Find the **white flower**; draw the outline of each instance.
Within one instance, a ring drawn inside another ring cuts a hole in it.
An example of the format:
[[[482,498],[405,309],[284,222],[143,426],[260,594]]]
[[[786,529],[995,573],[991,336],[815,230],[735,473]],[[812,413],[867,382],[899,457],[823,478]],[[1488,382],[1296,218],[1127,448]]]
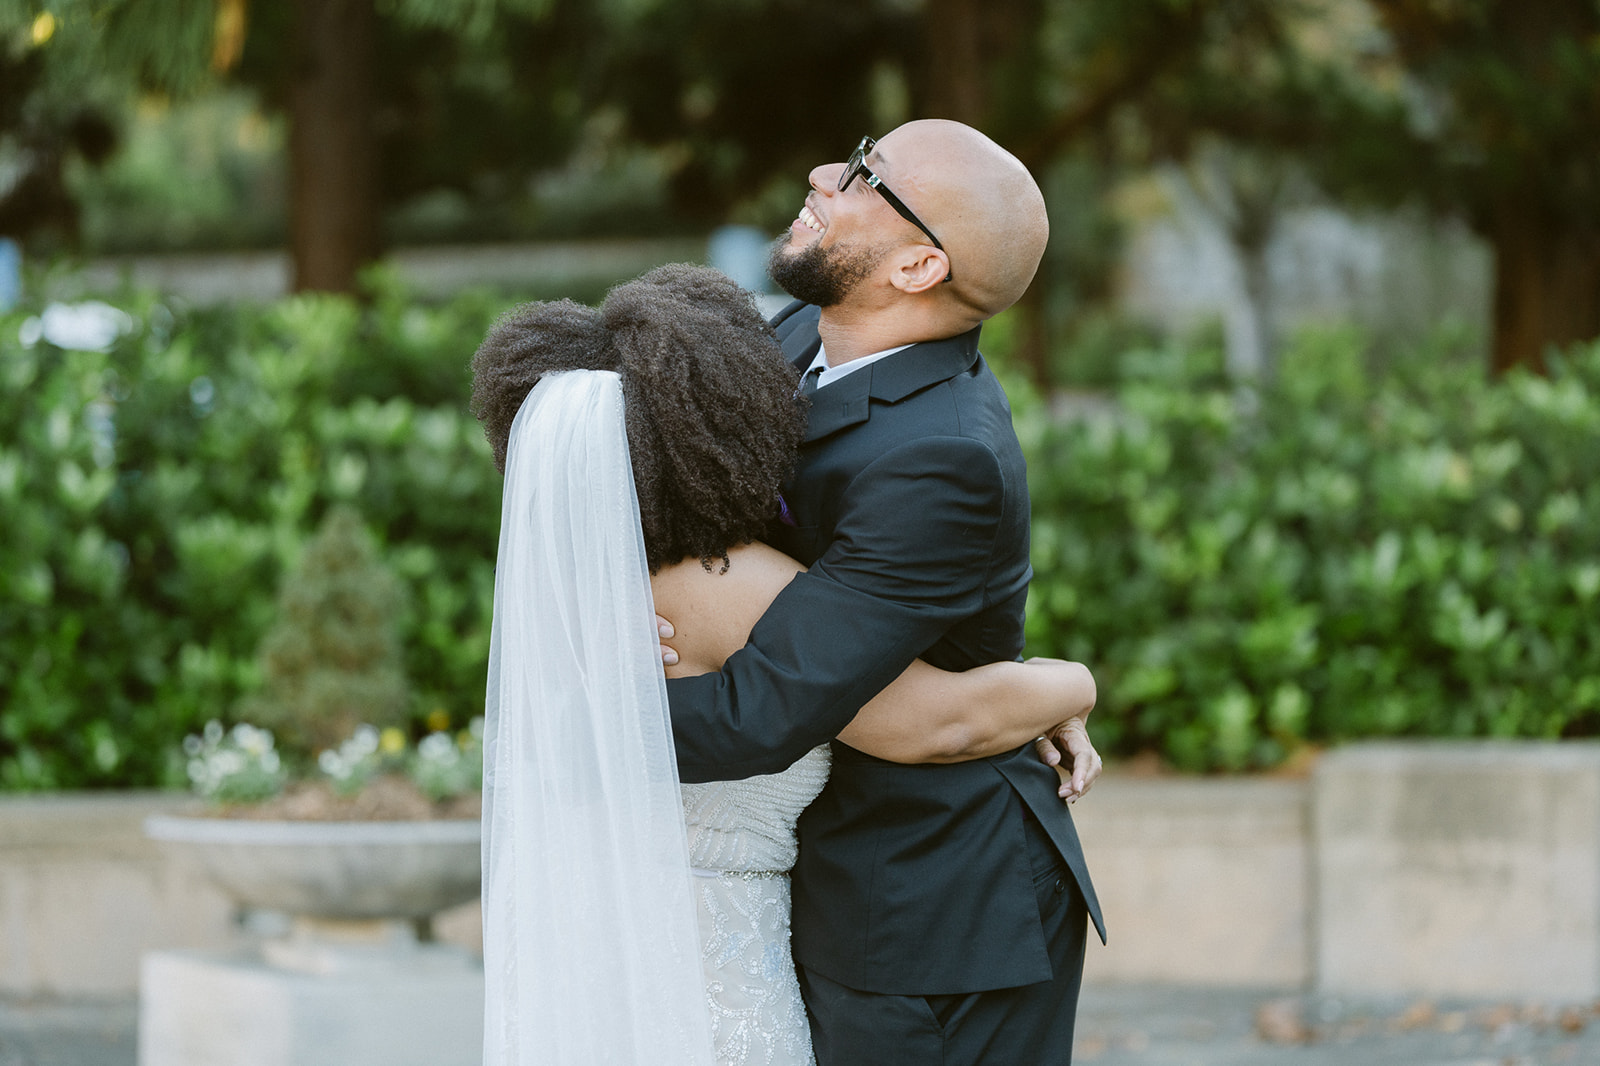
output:
[[[99,301],[88,301],[76,304],[51,303],[39,317],[39,332],[45,340],[63,349],[89,351],[104,351],[109,349],[119,335],[133,331],[134,321],[126,312]]]
[[[371,725],[364,725],[358,726],[350,740],[345,743],[357,757],[366,756],[376,753],[379,747],[380,739],[380,732]]]
[[[453,761],[460,756],[453,740],[448,734],[441,732],[434,732],[425,737],[418,745],[418,752],[421,757],[428,760]]]
[[[254,727],[245,723],[240,723],[232,730],[235,743],[249,755],[260,758],[274,749],[274,738],[270,731]]]

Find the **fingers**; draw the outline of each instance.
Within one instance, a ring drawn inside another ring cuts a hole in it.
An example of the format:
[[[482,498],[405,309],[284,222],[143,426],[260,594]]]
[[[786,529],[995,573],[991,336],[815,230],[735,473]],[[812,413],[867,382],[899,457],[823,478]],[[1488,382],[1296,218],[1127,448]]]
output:
[[[1073,789],[1078,798],[1085,794],[1099,774],[1098,761],[1098,756],[1091,752],[1086,755],[1081,755],[1074,759],[1072,781]]]
[[[660,639],[664,641],[672,638],[675,634],[675,629],[668,620],[657,614],[655,617]],[[663,643],[660,647],[663,665],[668,666],[676,665],[680,658],[675,650]]]
[[[1086,794],[1100,775],[1103,765],[1099,754],[1091,749],[1076,756],[1073,763],[1074,771],[1073,777],[1077,792],[1080,796]]]
[[[1057,795],[1070,805],[1080,798],[1084,789],[1083,775],[1080,770],[1078,757],[1074,756],[1071,762],[1057,767],[1061,782]],[[1065,743],[1068,738],[1065,730],[1059,730],[1056,736],[1059,742]]]
[[[1072,774],[1066,767],[1058,765],[1055,768],[1060,780],[1058,791],[1058,796],[1068,803],[1075,802],[1076,793],[1071,790]]]
[[[1070,777],[1059,790],[1059,794],[1070,803],[1086,793],[1103,770],[1103,761],[1089,739],[1085,725],[1081,719],[1075,718],[1067,721],[1057,735],[1071,757],[1072,769]]]
[[[1040,761],[1048,766],[1060,768],[1062,760],[1061,754],[1054,741],[1049,737],[1041,736],[1033,741],[1036,754]]]

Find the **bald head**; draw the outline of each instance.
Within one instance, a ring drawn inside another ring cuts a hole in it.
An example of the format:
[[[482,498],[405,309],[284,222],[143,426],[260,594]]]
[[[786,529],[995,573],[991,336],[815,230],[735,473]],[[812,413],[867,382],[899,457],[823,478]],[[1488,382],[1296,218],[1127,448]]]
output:
[[[1030,173],[1017,158],[974,128],[944,119],[910,121],[879,139],[875,154],[886,180],[938,236],[949,257],[953,279],[945,291],[985,319],[1007,308],[1021,297],[1036,272],[1048,238],[1048,221],[1043,196]]]

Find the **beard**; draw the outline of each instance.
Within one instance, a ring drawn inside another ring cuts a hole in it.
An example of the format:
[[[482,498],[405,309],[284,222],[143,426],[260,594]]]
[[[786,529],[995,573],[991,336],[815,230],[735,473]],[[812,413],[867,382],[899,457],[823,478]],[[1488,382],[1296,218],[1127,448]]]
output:
[[[877,268],[883,257],[881,250],[871,249],[844,250],[837,247],[828,250],[817,241],[794,253],[787,252],[787,234],[773,244],[768,261],[768,274],[777,285],[798,300],[821,307],[831,307],[840,303]]]

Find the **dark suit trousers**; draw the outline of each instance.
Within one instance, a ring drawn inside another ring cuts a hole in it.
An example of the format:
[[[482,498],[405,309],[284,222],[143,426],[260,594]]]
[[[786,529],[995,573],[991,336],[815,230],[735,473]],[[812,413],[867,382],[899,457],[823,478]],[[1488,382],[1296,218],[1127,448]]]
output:
[[[1054,974],[1052,981],[964,995],[891,996],[858,991],[799,967],[800,982],[808,1010],[818,1066],[1069,1066],[1071,1059],[1074,1026],[1087,934],[1087,908],[1074,878],[1031,816],[1028,825],[1035,890]]]

